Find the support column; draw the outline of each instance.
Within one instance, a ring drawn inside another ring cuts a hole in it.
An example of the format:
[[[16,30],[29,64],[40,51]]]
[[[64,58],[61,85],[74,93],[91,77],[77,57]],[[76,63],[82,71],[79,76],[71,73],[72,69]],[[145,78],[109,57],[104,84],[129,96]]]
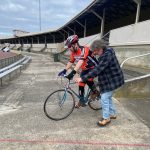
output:
[[[33,45],[33,37],[30,39],[32,40],[31,43],[31,48]]]
[[[63,36],[63,40],[65,41],[65,36],[61,31],[57,31]]]
[[[52,35],[50,32],[50,37],[51,35],[53,39],[53,43],[55,43],[55,35]]]
[[[69,33],[63,29],[62,29],[68,36],[69,38]]]
[[[103,11],[103,17],[101,21],[101,33],[100,37],[102,38],[104,34],[104,30],[105,18],[105,8]]]
[[[66,27],[74,33],[75,36],[75,31],[68,26]]]
[[[21,47],[17,50],[22,51],[22,49],[24,44],[23,37],[22,40]]]
[[[140,14],[141,4],[141,0],[132,0],[137,4],[137,8],[136,17],[135,23],[138,23],[139,21]]]
[[[83,27],[84,31],[84,38],[86,35],[86,19],[85,21],[85,25],[84,25],[77,20],[75,20],[79,25]]]
[[[86,19],[85,21],[84,32],[84,37],[86,37]]]
[[[45,35],[45,45],[47,45],[47,39]]]
[[[49,34],[52,36],[53,40],[53,44],[57,43],[56,42],[55,37],[55,35]],[[53,52],[51,48],[51,54]]]
[[[98,18],[99,18],[100,21],[101,19],[101,25],[100,38],[102,38],[104,33],[104,28],[105,14],[105,8],[103,11],[103,17],[102,17],[97,13],[93,10],[91,10],[92,13]]]
[[[55,35],[52,35],[53,39],[53,43],[57,42],[55,40]]]
[[[76,26],[74,26],[74,29],[76,35]]]
[[[38,45],[39,43],[39,37],[37,37]]]

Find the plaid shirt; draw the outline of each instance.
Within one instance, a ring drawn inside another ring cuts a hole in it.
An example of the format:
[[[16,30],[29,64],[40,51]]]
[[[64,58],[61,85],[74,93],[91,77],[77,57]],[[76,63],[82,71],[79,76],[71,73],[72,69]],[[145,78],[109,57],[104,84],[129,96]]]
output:
[[[106,49],[105,49],[103,54],[98,58],[98,62],[99,62],[97,66],[91,71],[87,74],[83,76],[82,75],[82,79],[85,83],[86,82],[88,78],[93,78],[98,76],[98,81],[100,85],[101,93],[103,93],[115,90],[116,89],[124,84],[124,78],[123,73],[121,69],[118,61],[115,54],[114,50],[112,48],[108,48]]]

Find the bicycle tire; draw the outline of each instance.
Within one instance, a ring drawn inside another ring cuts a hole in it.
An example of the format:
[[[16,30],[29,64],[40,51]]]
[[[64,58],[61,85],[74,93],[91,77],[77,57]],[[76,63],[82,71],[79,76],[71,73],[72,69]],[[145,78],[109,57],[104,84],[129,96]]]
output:
[[[98,98],[97,96],[95,100],[89,100],[89,101],[88,104],[91,109],[96,110],[101,110],[102,108],[100,101],[100,95]],[[90,91],[88,96],[88,100],[89,99],[90,93],[92,91]]]
[[[58,92],[63,92],[64,95],[65,91],[66,90],[62,89],[60,90],[55,91],[49,95],[46,99],[44,103],[44,112],[46,116],[50,119],[57,121],[62,120],[66,118],[73,112],[75,105],[75,99],[73,94],[69,91],[67,91],[67,96],[69,95],[70,97],[69,102],[72,102],[70,109],[65,115],[60,117],[56,117],[56,116],[55,112],[54,115],[51,113],[48,112],[53,110],[51,109],[52,108],[48,109],[48,103],[52,101],[53,101],[52,96],[54,96],[54,94],[58,94]],[[60,100],[57,101],[59,101],[58,104],[56,104],[56,106],[58,105],[61,109],[61,107],[59,105]],[[66,104],[67,102],[67,100],[64,100],[66,101],[62,104]],[[52,104],[54,109],[55,109],[54,106],[55,108],[54,104]],[[59,97],[61,97],[60,95]],[[68,109],[68,106],[67,107]],[[61,113],[62,115],[62,112]]]

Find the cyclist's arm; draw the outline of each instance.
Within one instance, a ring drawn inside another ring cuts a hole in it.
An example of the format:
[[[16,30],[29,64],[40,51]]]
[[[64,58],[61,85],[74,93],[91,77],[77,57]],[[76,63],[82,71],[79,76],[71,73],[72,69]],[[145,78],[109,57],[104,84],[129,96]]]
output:
[[[74,69],[76,72],[80,69],[84,61],[85,60],[79,60]]]
[[[74,63],[68,62],[66,68],[66,70],[69,70],[73,64]]]
[[[66,70],[69,70],[74,63],[75,61],[75,59],[73,54],[71,54],[70,57],[68,64],[67,62]]]
[[[89,53],[89,49],[85,47],[84,52],[85,53],[81,53],[81,55],[80,59],[76,65],[76,67],[74,69],[76,72],[80,69],[83,63],[87,58]]]

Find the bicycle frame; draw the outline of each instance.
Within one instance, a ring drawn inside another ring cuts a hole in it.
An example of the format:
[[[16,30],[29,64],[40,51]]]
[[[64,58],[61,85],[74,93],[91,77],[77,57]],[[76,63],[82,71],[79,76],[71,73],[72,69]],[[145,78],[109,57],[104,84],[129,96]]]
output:
[[[80,99],[79,93],[78,95],[74,90],[72,90],[70,86],[71,84],[75,84],[75,82],[73,83],[69,82],[71,81],[69,80],[65,87],[65,92],[62,100],[62,104],[63,104],[65,100],[67,95],[67,91],[69,91],[73,93],[75,95],[76,95],[77,98]],[[86,101],[87,103],[88,101],[88,96],[90,91],[89,87],[86,93],[86,97],[85,95],[84,98]]]

